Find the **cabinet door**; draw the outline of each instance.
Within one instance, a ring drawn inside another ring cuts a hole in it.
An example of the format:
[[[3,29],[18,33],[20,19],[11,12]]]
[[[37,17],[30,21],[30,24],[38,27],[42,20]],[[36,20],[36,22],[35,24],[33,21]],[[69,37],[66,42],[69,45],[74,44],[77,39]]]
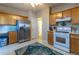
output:
[[[78,54],[79,54],[79,37],[77,38],[76,39],[76,43],[75,41],[76,48],[75,48]]]
[[[49,23],[51,25],[55,25],[56,21],[56,14],[52,14],[51,16],[50,14]]]
[[[0,14],[0,24],[8,24],[8,16],[4,14]]]
[[[62,18],[62,12],[58,12],[57,14],[56,12],[56,20],[58,18]]]
[[[76,24],[79,23],[79,7],[75,8],[73,8],[72,11],[72,24]]]
[[[70,49],[71,53],[75,53],[75,38],[73,37],[71,37],[71,39],[70,43],[71,41],[70,45]]]
[[[17,39],[17,33],[15,32],[9,32],[9,44],[11,44],[16,43]]]
[[[71,49],[70,48],[71,52],[72,53],[79,54],[79,37],[74,36],[74,37],[71,38],[71,45],[70,43]]]
[[[54,40],[53,42],[54,39],[53,38],[53,32],[48,32],[48,42],[49,44],[53,44]]]
[[[70,10],[66,10],[62,12],[63,17],[71,17],[71,8]]]
[[[9,22],[9,25],[15,25],[16,23],[16,16],[10,15],[9,16],[9,20],[8,18]]]

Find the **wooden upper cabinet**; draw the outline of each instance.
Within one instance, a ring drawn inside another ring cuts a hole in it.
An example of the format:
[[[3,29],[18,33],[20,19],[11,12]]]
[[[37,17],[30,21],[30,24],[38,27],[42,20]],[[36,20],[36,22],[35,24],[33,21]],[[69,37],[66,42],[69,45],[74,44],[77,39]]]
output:
[[[16,24],[16,20],[11,16],[13,15],[4,14],[0,14],[0,24],[6,25],[10,24],[11,25],[15,25]]]
[[[79,24],[79,7],[75,8],[73,8],[72,11],[72,24]]]
[[[62,18],[65,17],[71,17],[72,19],[71,23],[74,24],[79,24],[79,7],[77,7],[75,8],[70,9],[60,12],[54,13],[51,15],[50,16],[49,24],[51,24],[52,25],[56,23],[56,19]]]
[[[5,24],[10,25],[16,25],[16,20],[27,20],[29,18],[24,16],[19,16],[10,14],[4,13],[0,13],[0,24],[7,25]]]
[[[0,14],[0,24],[8,24],[8,16],[4,14]]]
[[[51,16],[50,14],[49,23],[51,25],[55,25],[56,21],[55,23],[56,18],[56,14],[52,14]]]
[[[51,14],[49,20],[49,24],[51,25],[55,25],[56,23],[56,19],[58,18],[62,18],[62,12],[58,12],[58,13]]]
[[[66,10],[62,12],[63,17],[71,17],[71,9],[67,10]]]
[[[9,15],[9,24],[14,25],[16,24],[16,20],[27,20],[27,17],[23,18],[25,17],[16,16],[12,15]]]
[[[62,18],[62,12],[58,12],[57,14],[56,12],[56,20],[58,18]]]
[[[16,16],[12,15],[9,15],[9,20],[8,18],[9,22],[8,20],[9,24],[10,25],[15,25],[16,24],[16,20],[17,20]]]

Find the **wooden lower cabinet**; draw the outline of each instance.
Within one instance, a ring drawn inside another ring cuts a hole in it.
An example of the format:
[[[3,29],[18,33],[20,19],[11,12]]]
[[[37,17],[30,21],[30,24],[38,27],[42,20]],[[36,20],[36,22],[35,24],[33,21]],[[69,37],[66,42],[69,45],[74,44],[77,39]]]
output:
[[[70,52],[75,54],[79,54],[79,34],[71,34],[70,38],[71,36],[70,45]]]
[[[9,39],[9,44],[12,44],[17,42],[17,32],[10,32],[8,33]]]
[[[49,44],[53,44],[54,40],[53,33],[53,31],[48,31],[48,42]]]

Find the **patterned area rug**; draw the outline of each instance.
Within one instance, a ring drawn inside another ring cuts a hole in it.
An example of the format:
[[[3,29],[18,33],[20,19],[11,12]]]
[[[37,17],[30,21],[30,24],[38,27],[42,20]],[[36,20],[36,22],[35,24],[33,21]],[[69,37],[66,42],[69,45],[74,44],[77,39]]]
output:
[[[62,54],[56,51],[45,46],[39,43],[34,43],[30,45],[16,50],[15,49],[16,55],[62,55]]]

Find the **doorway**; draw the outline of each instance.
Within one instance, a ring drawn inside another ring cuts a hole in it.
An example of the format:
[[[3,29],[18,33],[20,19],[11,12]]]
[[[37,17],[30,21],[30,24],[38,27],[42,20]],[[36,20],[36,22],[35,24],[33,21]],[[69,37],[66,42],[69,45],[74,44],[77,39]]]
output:
[[[42,17],[39,17],[38,20],[38,42],[40,42],[41,44],[42,40]]]

